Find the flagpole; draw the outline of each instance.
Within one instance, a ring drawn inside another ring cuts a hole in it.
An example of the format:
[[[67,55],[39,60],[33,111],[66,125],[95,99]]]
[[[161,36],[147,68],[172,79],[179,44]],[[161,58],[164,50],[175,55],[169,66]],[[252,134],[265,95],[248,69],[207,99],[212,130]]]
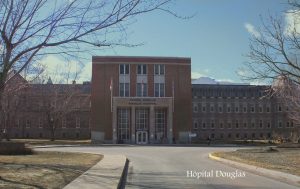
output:
[[[174,114],[174,91],[175,93],[174,89],[175,91],[174,87],[175,89],[174,83],[174,79],[172,82],[172,98],[173,96],[172,102],[172,106],[173,112]]]
[[[113,112],[113,79],[111,78],[110,88],[111,98],[111,112]]]

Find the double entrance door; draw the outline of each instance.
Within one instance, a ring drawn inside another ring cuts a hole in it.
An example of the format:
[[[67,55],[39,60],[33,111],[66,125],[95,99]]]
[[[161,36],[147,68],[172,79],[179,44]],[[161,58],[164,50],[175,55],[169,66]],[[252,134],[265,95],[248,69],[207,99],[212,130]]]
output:
[[[146,131],[137,131],[136,134],[136,143],[139,144],[148,144],[148,132]]]

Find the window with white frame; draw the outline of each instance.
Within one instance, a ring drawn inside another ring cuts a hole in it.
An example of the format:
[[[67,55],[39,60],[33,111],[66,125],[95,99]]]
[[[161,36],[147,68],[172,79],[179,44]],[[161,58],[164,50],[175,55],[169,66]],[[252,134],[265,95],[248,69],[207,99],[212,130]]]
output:
[[[118,140],[129,140],[130,138],[130,109],[128,108],[119,108],[118,111],[118,119],[117,123],[118,125]]]
[[[147,65],[145,64],[141,64],[137,65],[137,74],[140,75],[146,75],[147,73]]]
[[[76,128],[80,128],[80,123],[81,121],[79,117],[77,117],[76,120]]]
[[[129,73],[129,64],[120,64],[119,67],[119,74],[122,75],[128,75]]]
[[[164,97],[165,95],[165,84],[163,83],[155,83],[154,86],[155,97]]]
[[[148,92],[147,89],[147,84],[145,83],[137,83],[137,87],[136,94],[138,97],[145,97],[149,94],[146,93]]]
[[[198,121],[194,121],[194,125],[193,123],[194,129],[198,129]]]
[[[160,64],[156,64],[155,66],[154,64],[154,71],[155,75],[164,75],[165,73],[165,65]]]
[[[122,97],[129,97],[129,83],[119,83],[119,96]]]

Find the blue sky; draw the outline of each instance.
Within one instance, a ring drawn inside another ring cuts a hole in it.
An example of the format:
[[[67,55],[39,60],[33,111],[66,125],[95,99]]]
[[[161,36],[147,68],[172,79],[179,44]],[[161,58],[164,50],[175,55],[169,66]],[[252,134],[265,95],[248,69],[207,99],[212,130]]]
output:
[[[287,7],[286,1],[282,0],[178,0],[169,7],[181,15],[191,15],[197,13],[193,18],[186,20],[178,19],[165,13],[157,12],[153,12],[139,17],[134,24],[131,25],[128,30],[128,42],[136,43],[145,42],[143,46],[132,48],[117,47],[111,50],[99,51],[99,55],[118,55],[141,56],[180,56],[192,58],[192,77],[207,76],[221,80],[227,80],[237,82],[241,82],[241,78],[235,73],[242,67],[244,62],[248,60],[244,55],[249,51],[249,39],[252,35],[246,30],[245,23],[256,28],[260,23],[260,15],[267,17],[269,13],[274,14],[281,15]]]
[[[270,15],[284,16],[284,10],[288,10],[287,0],[176,0],[169,5],[170,9],[183,16],[189,16],[195,14],[195,16],[189,19],[179,19],[169,14],[159,11],[151,12],[144,15],[140,15],[135,19],[133,24],[129,25],[126,32],[128,37],[127,42],[132,44],[137,43],[144,43],[144,45],[132,48],[124,47],[117,47],[110,49],[94,51],[94,55],[102,56],[107,55],[134,56],[163,56],[186,57],[191,57],[192,61],[192,78],[196,78],[202,76],[207,76],[218,80],[236,82],[244,82],[237,73],[243,65],[249,59],[245,56],[249,51],[249,38],[254,34],[261,23],[261,16],[266,18]],[[79,81],[91,79],[91,62],[86,62],[82,71],[82,77]],[[49,56],[43,61],[50,62],[62,62],[57,57]],[[87,58],[92,59],[89,55]]]

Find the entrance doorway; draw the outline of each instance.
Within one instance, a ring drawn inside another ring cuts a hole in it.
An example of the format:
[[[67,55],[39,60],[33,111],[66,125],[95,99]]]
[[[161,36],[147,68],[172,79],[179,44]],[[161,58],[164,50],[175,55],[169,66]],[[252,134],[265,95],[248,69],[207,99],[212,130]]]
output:
[[[137,139],[136,137],[136,143],[139,144],[147,144],[148,142],[148,132],[146,131],[137,131],[136,134]]]

